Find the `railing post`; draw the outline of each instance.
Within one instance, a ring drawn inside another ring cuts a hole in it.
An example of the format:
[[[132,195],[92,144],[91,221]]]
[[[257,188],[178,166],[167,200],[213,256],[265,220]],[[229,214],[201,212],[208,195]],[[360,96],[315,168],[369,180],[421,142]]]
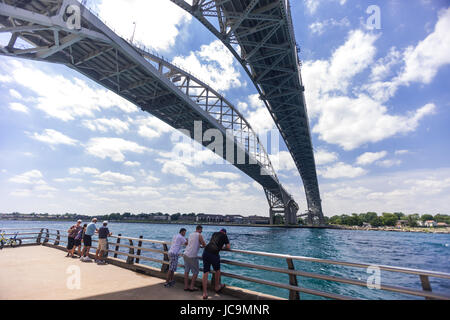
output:
[[[129,243],[131,247],[130,246],[129,253],[130,255],[134,255],[133,241],[130,239],[129,238]],[[127,264],[134,264],[134,258],[129,256],[127,258]]]
[[[49,241],[50,234],[49,233],[49,229],[46,229],[46,236],[43,243],[44,244],[48,243]]]
[[[169,262],[169,258],[168,254],[167,254],[169,250],[167,244],[163,244],[163,249],[165,253],[164,254],[164,259],[162,260]],[[161,268],[161,272],[166,273],[168,272],[169,266],[170,265],[164,264],[163,264]]]
[[[423,291],[433,292],[432,291],[431,284],[430,285],[429,277],[426,275],[420,275],[420,278],[422,286]],[[431,298],[424,298],[427,300],[434,300]]]
[[[300,296],[299,292],[294,290],[290,290],[289,299],[290,300],[300,300]],[[289,282],[291,286],[298,286],[298,283],[297,276],[292,274],[289,274]],[[295,270],[295,268],[293,260],[288,258],[289,259],[286,259],[288,265],[288,269],[291,270]]]
[[[57,236],[54,244],[55,246],[59,245],[60,241],[60,232],[59,230],[55,230],[57,231]]]
[[[138,247],[139,249],[137,251],[136,255],[139,256],[141,255],[141,251],[140,247],[141,248],[143,243],[141,242],[143,241],[139,241],[138,243]],[[139,264],[140,263],[140,259],[138,258],[136,258],[135,263]],[[138,238],[143,239],[143,236],[142,235]]]
[[[118,238],[117,238],[115,250],[114,257],[115,258],[119,257],[117,256],[119,255],[115,252],[118,252],[120,248],[121,247],[117,244],[120,244],[121,238],[119,238],[123,235],[119,234],[118,233]]]
[[[36,243],[40,245],[41,243],[42,233],[43,235],[44,229],[41,229],[39,233],[37,238]]]

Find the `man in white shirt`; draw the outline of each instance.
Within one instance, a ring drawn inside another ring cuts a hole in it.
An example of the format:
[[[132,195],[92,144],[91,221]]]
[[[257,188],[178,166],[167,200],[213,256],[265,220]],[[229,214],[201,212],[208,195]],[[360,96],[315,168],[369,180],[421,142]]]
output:
[[[176,283],[173,279],[178,266],[178,262],[179,254],[183,245],[188,245],[188,242],[185,237],[187,229],[182,228],[179,233],[173,237],[172,243],[170,249],[168,253],[169,259],[169,269],[166,282],[165,287],[170,287]]]
[[[199,267],[198,254],[200,247],[203,248],[207,245],[202,235],[202,231],[203,227],[199,225],[196,228],[196,232],[191,234],[190,234],[187,247],[185,250],[183,258],[184,258],[185,268],[185,287],[184,291],[191,291],[189,292],[199,291],[194,287],[199,273]],[[190,287],[189,286],[189,276],[191,270],[193,275]]]

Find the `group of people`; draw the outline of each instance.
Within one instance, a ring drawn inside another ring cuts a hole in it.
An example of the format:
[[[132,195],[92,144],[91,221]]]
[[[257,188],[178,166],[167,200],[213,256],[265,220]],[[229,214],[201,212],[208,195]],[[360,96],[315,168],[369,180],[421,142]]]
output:
[[[204,300],[208,299],[207,287],[209,274],[212,267],[215,272],[215,289],[216,293],[220,293],[225,287],[221,282],[221,271],[220,250],[230,250],[231,245],[228,238],[226,229],[223,229],[213,234],[207,245],[202,235],[203,227],[199,225],[196,228],[196,232],[192,233],[186,240],[186,229],[182,228],[179,233],[173,237],[172,244],[168,253],[169,259],[169,269],[166,282],[165,287],[172,287],[175,283],[174,278],[174,274],[177,270],[179,257],[182,255],[184,260],[185,268],[184,282],[185,286],[184,290],[192,292],[197,291],[195,284],[200,270],[199,265],[198,253],[200,248],[204,248],[202,257],[203,265],[203,276],[202,280],[203,298]],[[191,282],[189,285],[189,276],[191,272],[193,274]],[[180,254],[183,246],[187,246],[183,254]]]
[[[92,260],[89,256],[90,250],[92,246],[92,237],[96,234],[98,234],[98,245],[95,256],[95,262],[101,264],[107,263],[103,258],[105,253],[108,251],[108,242],[107,238],[112,235],[108,228],[108,222],[104,221],[101,227],[97,229],[96,222],[97,224],[97,219],[93,217],[91,223],[82,225],[82,221],[78,220],[76,224],[70,227],[68,231],[68,243],[67,248],[68,252],[66,257],[79,258],[84,262],[92,262]],[[78,249],[78,257],[75,256],[76,250]],[[83,250],[82,248],[83,243]]]
[[[198,255],[200,248],[204,248],[202,257],[203,265],[203,276],[202,280],[203,294],[203,299],[208,299],[207,287],[209,274],[212,267],[215,272],[215,290],[218,294],[225,288],[225,284],[221,284],[221,271],[220,250],[230,250],[230,244],[225,228],[213,234],[207,245],[202,235],[203,227],[198,225],[195,232],[189,235],[189,239],[186,239],[187,230],[183,227],[178,234],[173,237],[172,243],[168,253],[169,259],[169,267],[165,287],[171,287],[175,284],[174,275],[177,270],[179,257],[183,256],[185,267],[185,274],[184,278],[185,286],[184,290],[190,292],[199,291],[194,287],[200,271]],[[108,242],[107,238],[112,235],[108,228],[108,222],[104,221],[101,227],[97,229],[97,219],[93,218],[91,223],[82,225],[82,221],[80,220],[68,230],[68,244],[67,248],[68,252],[66,257],[79,258],[84,262],[91,262],[92,260],[89,255],[92,244],[92,237],[98,233],[98,246],[95,255],[95,262],[99,264],[105,264],[104,256],[108,251]],[[192,281],[189,284],[189,276],[192,271]],[[184,245],[186,248],[183,254],[181,254]],[[78,250],[78,257],[74,256]]]

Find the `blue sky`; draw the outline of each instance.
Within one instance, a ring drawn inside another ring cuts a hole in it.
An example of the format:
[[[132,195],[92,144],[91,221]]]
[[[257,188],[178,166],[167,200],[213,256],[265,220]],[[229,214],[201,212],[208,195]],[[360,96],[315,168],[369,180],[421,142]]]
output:
[[[450,193],[449,137],[450,109],[450,8],[447,1],[398,1],[306,0],[291,2],[296,38],[301,48],[302,72],[311,124],[325,215],[370,211],[402,211],[408,213],[449,213]],[[263,189],[231,165],[207,165],[193,160],[173,159],[174,146],[190,150],[192,144],[172,142],[174,130],[82,76],[62,66],[0,57],[0,211],[99,214],[114,212],[196,212],[269,215]],[[169,1],[121,0],[91,0],[88,4],[122,36],[129,38],[133,31],[133,22],[137,22],[136,39],[197,76],[224,94],[244,114],[251,125],[263,135],[274,127],[273,122],[256,95],[256,90],[240,66],[220,43],[199,23]],[[306,208],[301,180],[282,142],[281,149],[272,155],[281,181],[294,196],[303,212]],[[369,4],[380,7],[381,29],[370,30],[367,26]],[[195,152],[196,160],[215,159],[210,151]],[[8,38],[3,34],[0,42],[3,46]]]

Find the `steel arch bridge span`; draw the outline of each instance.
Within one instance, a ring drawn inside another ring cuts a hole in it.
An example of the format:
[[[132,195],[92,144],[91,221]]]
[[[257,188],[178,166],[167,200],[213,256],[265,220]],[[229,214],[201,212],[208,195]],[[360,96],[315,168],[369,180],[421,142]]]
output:
[[[241,64],[253,82],[257,90],[273,118],[293,158],[302,178],[309,209],[306,215],[310,224],[325,224],[320,195],[310,129],[304,94],[304,88],[300,71],[300,62],[292,22],[289,0],[170,0],[194,16],[216,36],[232,53]]]
[[[75,0],[4,0],[0,5],[0,33],[10,33],[11,37],[7,46],[0,48],[0,55],[66,65],[112,91],[163,121],[174,128],[180,130],[204,146],[209,147],[211,141],[202,141],[203,134],[211,129],[219,130],[223,138],[223,154],[218,154],[263,186],[270,208],[271,222],[275,213],[285,214],[287,224],[296,224],[297,203],[281,184],[263,145],[247,121],[232,104],[212,88],[183,70],[143,48],[139,48],[123,39],[110,29],[95,15]],[[72,6],[78,7],[80,17],[79,26],[74,29],[67,22],[73,9],[68,8]],[[201,130],[200,139],[195,139],[199,121]],[[28,44],[19,48],[18,39],[24,40]]]

